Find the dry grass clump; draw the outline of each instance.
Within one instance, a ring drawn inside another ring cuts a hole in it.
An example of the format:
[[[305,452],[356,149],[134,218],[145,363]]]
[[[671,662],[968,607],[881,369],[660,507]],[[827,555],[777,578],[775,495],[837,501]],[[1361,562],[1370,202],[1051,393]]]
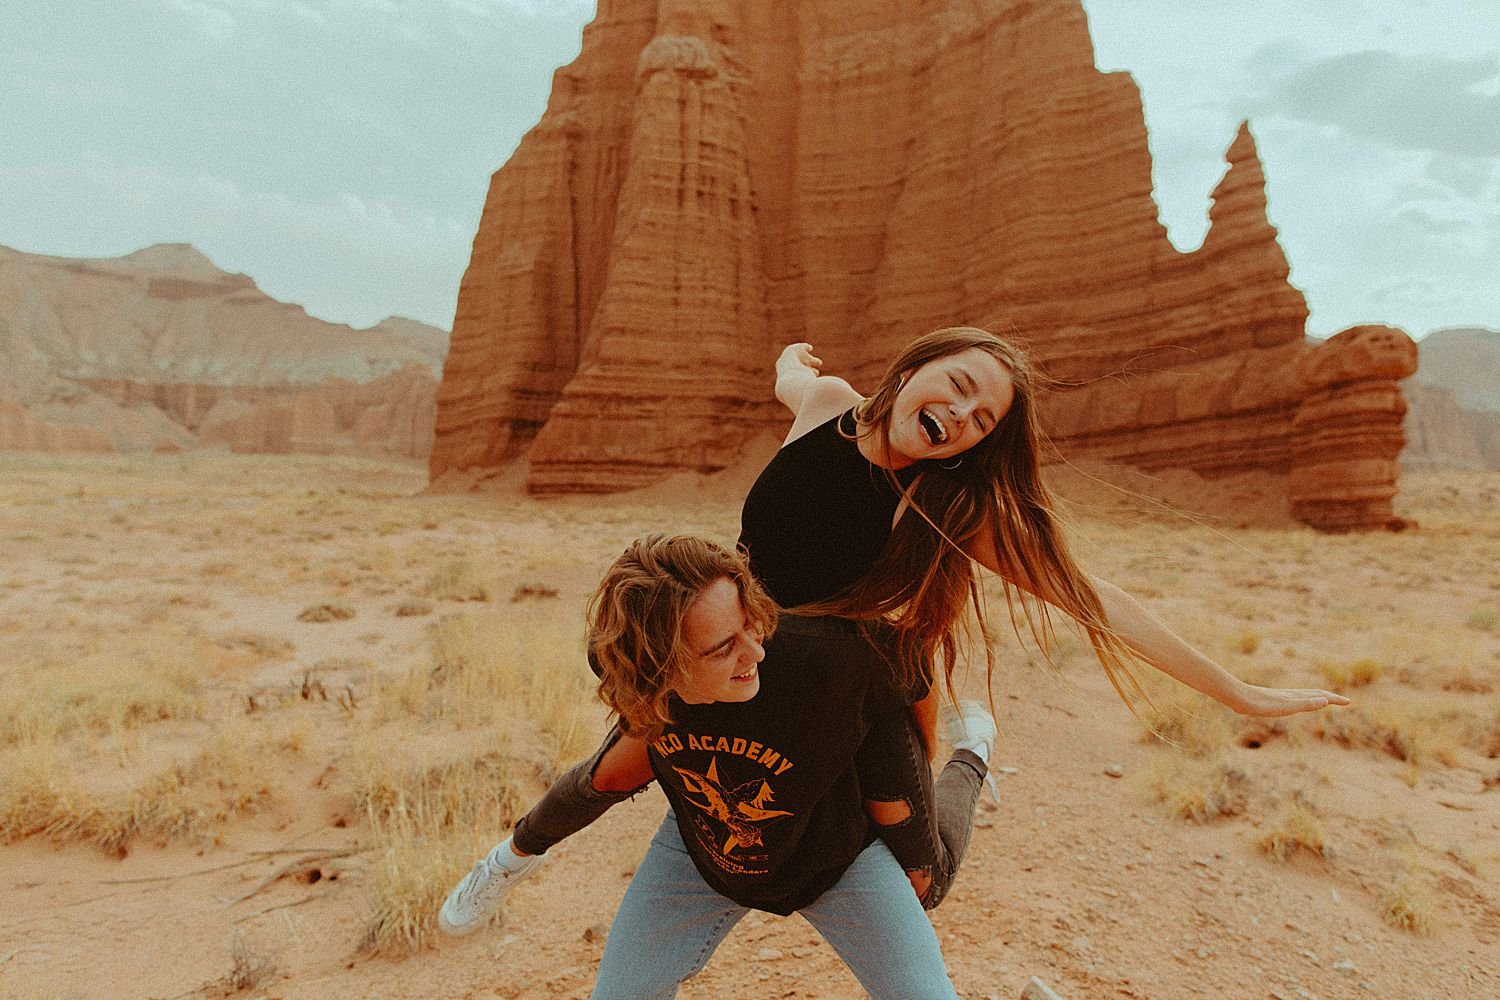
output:
[[[226,724],[196,753],[151,772],[119,791],[116,778],[107,778],[97,760],[66,761],[56,746],[32,745],[7,752],[0,762],[0,842],[38,836],[90,843],[111,854],[123,855],[136,838],[170,839],[205,832],[212,825],[257,810],[272,797],[280,776],[273,761],[276,747],[233,724]]]
[[[1362,659],[1348,663],[1320,663],[1317,668],[1325,680],[1335,691],[1340,691],[1367,686],[1380,679],[1384,672],[1384,667],[1379,663],[1370,659]]]
[[[431,615],[435,609],[431,601],[423,599],[410,598],[402,601],[395,607],[393,612],[396,617],[413,617]]]
[[[1422,935],[1430,934],[1434,928],[1438,904],[1424,874],[1418,866],[1409,862],[1401,870],[1379,900],[1378,907],[1381,918],[1388,924],[1399,929]]]
[[[332,602],[324,602],[306,607],[297,616],[299,621],[314,623],[322,623],[352,619],[356,616],[356,611],[344,604]]]
[[[492,598],[491,587],[481,580],[474,566],[466,560],[450,560],[441,564],[428,579],[423,592],[432,599],[460,602],[487,602]]]
[[[371,684],[375,697],[374,722],[383,723],[414,715],[429,722],[445,719],[461,729],[490,724],[503,713],[533,720],[548,743],[548,759],[543,762],[544,775],[550,777],[594,747],[599,711],[593,692],[593,681],[575,634],[549,617],[519,623],[490,613],[481,618],[468,614],[445,615],[430,627],[431,666],[375,678]]]
[[[1458,764],[1459,752],[1466,742],[1478,743],[1482,739],[1475,717],[1459,709],[1428,710],[1404,704],[1392,703],[1367,707],[1357,706],[1335,712],[1317,713],[1310,721],[1310,731],[1316,737],[1350,749],[1373,749],[1415,766],[1434,762],[1447,766]]]
[[[1321,857],[1326,856],[1327,847],[1322,825],[1310,808],[1300,799],[1293,797],[1287,803],[1281,814],[1260,837],[1258,844],[1261,849],[1277,861],[1285,861],[1299,851]]]
[[[537,583],[526,583],[517,586],[513,592],[511,598],[511,603],[517,603],[527,600],[552,599],[558,597],[558,590],[545,584]]]
[[[1480,608],[1469,614],[1465,620],[1465,625],[1473,630],[1489,633],[1500,632],[1500,610],[1492,608]]]
[[[391,835],[372,866],[367,918],[359,944],[361,950],[374,954],[410,954],[431,946],[437,935],[436,915],[447,895],[484,848],[473,838],[440,839],[403,831]]]
[[[376,834],[408,828],[428,835],[480,828],[496,830],[509,824],[523,798],[513,766],[507,763],[503,735],[496,731],[482,748],[452,751],[446,743],[425,759],[393,759],[390,746],[380,730],[365,732],[354,758],[352,793],[357,807],[365,812]]]
[[[245,652],[260,660],[277,660],[290,657],[295,649],[295,645],[284,638],[248,630],[236,630],[222,634],[215,639],[215,644],[224,649]]]
[[[1257,633],[1247,631],[1231,641],[1230,648],[1244,655],[1252,655],[1260,648],[1262,640]]]
[[[416,666],[399,674],[374,677],[373,686],[377,724],[414,716],[429,722],[443,719],[463,728],[491,723],[505,700],[517,694],[523,681],[524,666],[513,658],[501,655],[500,645],[483,641],[474,616],[465,614],[444,615],[428,628],[431,666]]]
[[[392,675],[372,677],[370,706],[353,769],[353,797],[369,819],[380,855],[374,866],[363,946],[372,951],[408,952],[428,946],[435,933],[435,915],[444,897],[472,862],[513,821],[540,763],[544,781],[586,754],[597,743],[599,712],[575,630],[550,617],[507,610],[445,615],[429,627],[430,664]],[[523,781],[498,734],[512,731],[518,720],[531,720],[543,742],[542,761],[529,754]],[[421,720],[422,738],[405,736],[413,720]],[[392,760],[391,746],[401,746],[408,756],[403,761]]]
[[[1158,738],[1195,756],[1203,757],[1218,754],[1237,740],[1240,724],[1230,711],[1184,688],[1179,687],[1162,692],[1151,692],[1151,703],[1145,707],[1142,713],[1147,739]]]
[[[1176,757],[1163,756],[1156,760],[1145,775],[1148,786],[1173,815],[1194,823],[1205,823],[1243,813],[1247,804],[1249,780],[1246,774],[1223,761],[1194,761]]]
[[[388,742],[377,730],[365,734],[355,756],[353,796],[369,821],[379,852],[370,886],[370,909],[361,946],[370,951],[412,952],[430,944],[436,932],[436,913],[445,896],[485,844],[512,824],[524,797],[509,764],[498,733],[481,749],[451,753],[452,741],[444,741],[430,758],[392,761]]]
[[[258,951],[239,933],[235,933],[232,939],[230,953],[231,968],[222,981],[224,988],[232,992],[247,992],[253,990],[275,972],[275,963],[270,957]]]
[[[0,688],[0,747],[31,743],[49,744],[78,732],[107,733],[136,729],[152,721],[199,718],[203,710],[202,665],[193,655],[202,651],[196,643],[185,649],[176,645],[181,636],[152,636],[121,641],[118,645],[69,655],[68,650],[45,656],[10,673]]]
[[[1439,687],[1447,692],[1474,694],[1490,694],[1495,690],[1496,679],[1476,673],[1472,664],[1466,661],[1456,665],[1439,675]]]

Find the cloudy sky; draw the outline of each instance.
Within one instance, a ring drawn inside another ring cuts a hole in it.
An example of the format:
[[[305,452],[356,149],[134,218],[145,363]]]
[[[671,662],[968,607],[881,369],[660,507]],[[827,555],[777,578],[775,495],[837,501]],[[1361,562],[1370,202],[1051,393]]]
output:
[[[574,58],[594,0],[3,0],[0,4],[0,243],[32,253],[112,257],[155,242],[192,242],[227,270],[248,272],[266,291],[326,319],[366,326],[394,313],[448,327],[489,178],[542,113],[554,68]],[[1205,232],[1208,199],[1239,120],[1249,118],[1266,166],[1271,215],[1312,312],[1309,332],[1325,336],[1358,322],[1390,322],[1418,335],[1453,324],[1500,327],[1500,5],[1482,0],[1086,0],[1100,68],[1130,70],[1143,90],[1162,219],[1179,249],[1195,249]]]

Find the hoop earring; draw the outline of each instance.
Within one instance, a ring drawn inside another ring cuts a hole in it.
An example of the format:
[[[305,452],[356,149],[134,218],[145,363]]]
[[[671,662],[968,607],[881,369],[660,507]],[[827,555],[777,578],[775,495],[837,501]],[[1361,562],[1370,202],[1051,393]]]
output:
[[[961,466],[963,462],[962,455],[951,465],[946,465],[941,462],[937,463],[939,468],[949,471],[955,470]]]

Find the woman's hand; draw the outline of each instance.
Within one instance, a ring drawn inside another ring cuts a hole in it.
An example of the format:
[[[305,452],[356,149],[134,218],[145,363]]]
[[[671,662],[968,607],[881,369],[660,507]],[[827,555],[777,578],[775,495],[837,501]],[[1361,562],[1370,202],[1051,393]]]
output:
[[[776,363],[775,396],[796,416],[800,416],[809,391],[819,380],[819,371],[822,361],[811,353],[811,345],[807,343],[793,343],[783,350]]]
[[[824,362],[812,354],[812,349],[810,343],[798,342],[787,346],[780,355],[775,366],[778,376],[804,370],[815,378]]]
[[[1257,717],[1279,717],[1320,710],[1330,706],[1346,706],[1350,704],[1350,699],[1342,695],[1318,689],[1283,689],[1246,685],[1236,703],[1230,706],[1239,714]]]

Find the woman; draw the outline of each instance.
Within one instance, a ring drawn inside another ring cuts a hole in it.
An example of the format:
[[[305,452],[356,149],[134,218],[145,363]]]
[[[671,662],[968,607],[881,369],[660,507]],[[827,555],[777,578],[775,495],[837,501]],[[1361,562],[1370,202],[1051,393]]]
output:
[[[1045,652],[1050,646],[1052,608],[1077,621],[1122,698],[1144,697],[1129,665],[1142,662],[1246,715],[1282,716],[1349,702],[1322,690],[1264,688],[1244,683],[1189,645],[1122,590],[1080,569],[1070,552],[1040,473],[1042,438],[1035,413],[1038,377],[1019,347],[982,329],[950,328],[921,337],[896,356],[873,394],[864,398],[842,379],[823,376],[808,344],[790,345],[777,362],[776,395],[795,415],[789,437],[750,490],[742,513],[742,539],[756,575],[779,604],[889,625],[888,640],[875,645],[903,684],[912,691],[951,675],[970,622],[976,627],[992,673],[990,632],[974,566],[982,566],[1002,579],[1013,623],[1018,609]],[[907,726],[875,732],[862,750],[860,775],[871,793],[870,813],[926,903],[936,905],[961,858],[967,829],[963,803],[983,767],[951,760],[931,794],[925,757],[913,750],[932,746],[932,697],[919,704],[920,743]],[[545,850],[648,782],[645,743],[615,731],[596,755],[568,773],[454,892],[474,905],[445,909],[445,930],[471,930],[491,914],[508,885],[534,868]],[[971,707],[965,714],[979,761],[989,757],[994,723]]]
[[[860,656],[829,656],[841,644],[860,651],[866,642],[849,623],[826,617],[784,616],[778,630],[776,606],[758,585],[742,555],[701,538],[655,536],[633,542],[609,569],[589,607],[588,649],[600,672],[599,693],[631,733],[647,743],[650,767],[672,806],[625,893],[607,940],[593,996],[613,999],[673,997],[679,983],[701,970],[724,937],[751,907],[783,914],[799,912],[832,944],[873,998],[956,1000],[933,930],[889,849],[869,832],[850,755],[841,746],[859,744],[876,719],[906,713],[905,701],[886,679],[865,667]],[[829,702],[842,706],[835,716],[825,712]]]

